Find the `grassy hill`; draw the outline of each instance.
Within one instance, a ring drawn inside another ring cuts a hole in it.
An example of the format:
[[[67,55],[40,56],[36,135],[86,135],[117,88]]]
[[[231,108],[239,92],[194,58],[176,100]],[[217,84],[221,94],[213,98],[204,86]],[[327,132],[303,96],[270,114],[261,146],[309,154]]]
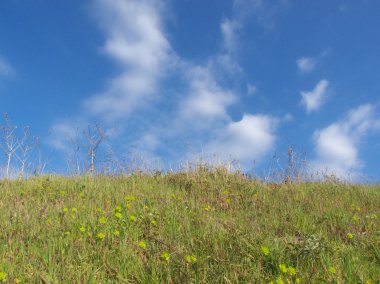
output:
[[[380,283],[380,186],[375,186],[332,183],[266,184],[248,179],[239,174],[228,174],[222,170],[209,171],[204,169],[192,173],[162,174],[153,175],[135,174],[129,177],[66,178],[62,177],[48,177],[34,178],[23,181],[1,181],[0,186],[0,281],[12,283],[326,283]]]

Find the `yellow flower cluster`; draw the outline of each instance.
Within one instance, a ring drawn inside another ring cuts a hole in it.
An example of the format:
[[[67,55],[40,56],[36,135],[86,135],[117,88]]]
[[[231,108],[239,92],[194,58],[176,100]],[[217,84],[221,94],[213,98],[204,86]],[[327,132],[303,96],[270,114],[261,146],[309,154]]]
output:
[[[196,263],[197,261],[197,260],[196,256],[192,255],[186,255],[185,258],[186,262],[191,263]]]
[[[268,247],[264,246],[262,246],[261,249],[263,255],[268,256],[270,252],[270,249]]]
[[[138,246],[142,249],[146,249],[147,243],[146,245],[146,241],[142,240],[140,242],[139,240]]]

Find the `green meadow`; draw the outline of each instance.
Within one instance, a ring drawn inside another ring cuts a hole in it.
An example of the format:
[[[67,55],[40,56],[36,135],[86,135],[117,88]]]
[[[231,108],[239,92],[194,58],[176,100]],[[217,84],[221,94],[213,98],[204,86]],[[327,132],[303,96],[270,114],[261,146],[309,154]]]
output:
[[[239,173],[230,174],[222,169],[211,170],[201,169],[193,172],[158,174],[149,175],[137,173],[124,177],[70,177],[49,176],[10,181],[6,180],[0,182],[0,281],[10,283],[289,283],[380,283],[380,185],[356,185],[333,182],[293,183],[272,184],[250,179]]]

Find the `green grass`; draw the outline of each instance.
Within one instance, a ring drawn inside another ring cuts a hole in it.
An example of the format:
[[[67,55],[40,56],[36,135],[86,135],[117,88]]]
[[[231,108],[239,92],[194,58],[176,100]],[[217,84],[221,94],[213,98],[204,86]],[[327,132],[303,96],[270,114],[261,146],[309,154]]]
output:
[[[271,283],[380,283],[380,186],[348,185],[333,183],[267,184],[247,179],[240,175],[227,174],[221,170],[215,171],[200,170],[194,173],[185,173],[150,176],[136,173],[130,177],[117,177],[75,178],[51,177],[35,178],[22,181],[3,181],[0,185],[0,280],[11,283]]]

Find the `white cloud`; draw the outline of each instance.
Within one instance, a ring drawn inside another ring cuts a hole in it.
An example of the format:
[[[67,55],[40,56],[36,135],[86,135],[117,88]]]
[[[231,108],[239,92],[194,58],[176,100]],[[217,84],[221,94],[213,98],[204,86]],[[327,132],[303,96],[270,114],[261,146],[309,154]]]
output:
[[[283,10],[286,6],[288,1],[286,0],[265,1],[261,0],[233,0],[232,14],[230,18],[225,18],[221,21],[220,26],[222,37],[222,51],[211,63],[214,72],[214,76],[219,79],[225,81],[229,80],[235,84],[236,84],[237,80],[244,81],[248,88],[248,94],[251,95],[255,92],[255,87],[248,82],[244,71],[239,61],[239,56],[241,51],[240,42],[243,35],[244,26],[248,23],[252,24],[252,20],[261,26],[265,29],[272,29],[274,26],[274,20],[277,13]]]
[[[208,68],[196,67],[188,71],[188,75],[190,83],[190,92],[187,98],[182,102],[180,107],[182,115],[186,118],[193,120],[200,119],[224,119],[228,118],[226,108],[237,101],[237,97],[232,92],[224,90],[214,79]]]
[[[222,80],[226,80],[235,79],[243,75],[243,71],[239,63],[236,59],[236,57],[239,52],[239,42],[238,38],[242,25],[241,19],[237,19],[235,16],[231,19],[226,18],[221,21],[220,26],[220,30],[222,35],[221,52],[215,56],[209,61],[208,68],[213,72],[215,77],[222,78]]]
[[[83,122],[77,121],[72,121],[66,120],[55,123],[51,128],[50,131],[50,136],[47,141],[50,146],[56,149],[67,152],[72,148],[71,142],[73,142],[81,136],[81,131],[78,127],[83,126]]]
[[[1,56],[0,57],[0,77],[9,77],[14,75],[15,73],[14,69],[13,68],[8,62],[6,59]]]
[[[298,68],[301,73],[308,73],[314,70],[316,66],[317,63],[315,59],[308,57],[302,57],[298,59],[296,63]]]
[[[257,89],[258,88],[254,85],[250,83],[247,83],[247,94],[250,95],[254,95],[256,93]]]
[[[138,144],[142,146],[145,150],[146,151],[151,152],[158,148],[160,146],[160,142],[158,138],[155,134],[151,133],[146,133],[141,139]]]
[[[308,113],[319,110],[319,109],[325,101],[326,99],[326,93],[329,86],[329,82],[326,80],[321,80],[321,81],[317,83],[317,84],[312,91],[306,92],[301,91],[302,101],[301,99],[301,104],[305,105],[306,109]]]
[[[237,29],[238,29],[240,24],[236,21],[234,20],[224,19],[221,24],[221,30],[223,38],[223,43],[225,48],[228,53],[232,53],[235,51],[237,43],[236,35]]]
[[[256,0],[234,0],[233,4],[235,13],[242,19],[246,18],[252,15],[255,17],[256,22],[266,30],[272,30],[275,26],[275,21],[276,15],[283,11],[289,4],[289,0],[276,0],[272,1]]]
[[[234,0],[233,3],[234,12],[241,18],[239,19],[243,19],[247,17],[252,13],[259,17],[260,13],[262,17],[264,13],[264,8],[265,4],[263,0]]]
[[[290,113],[286,113],[282,118],[283,121],[286,122],[290,122],[294,120],[293,114],[292,116]]]
[[[231,122],[222,129],[214,140],[207,144],[205,148],[205,152],[212,155],[214,154],[219,158],[226,160],[233,159],[238,159],[243,163],[248,162],[252,162],[265,156],[269,151],[273,149],[275,143],[276,137],[274,133],[278,123],[278,119],[265,115],[258,115],[244,114],[243,118],[239,121],[235,122]]]
[[[162,2],[150,0],[94,0],[94,13],[106,35],[106,42],[103,48],[104,52],[115,60],[122,68],[121,74],[112,79],[106,91],[87,99],[85,103],[85,108],[90,115],[100,115],[106,119],[111,120],[127,116],[133,111],[149,102],[149,98],[157,93],[159,81],[164,75],[175,56],[172,53],[171,47],[164,34],[160,12]]]
[[[341,124],[333,124],[315,133],[316,148],[318,159],[322,162],[328,167],[335,171],[342,172],[346,172],[347,169],[355,169],[360,167],[360,163],[358,159],[358,153],[354,141],[350,138],[349,133],[343,129]]]
[[[242,70],[235,57],[238,43],[237,38],[241,23],[238,12],[231,20],[225,20],[220,24],[223,38],[222,49],[204,64],[196,65],[177,57],[164,32],[162,20],[162,2],[151,0],[94,0],[94,14],[104,32],[106,39],[102,51],[117,62],[121,69],[118,75],[111,79],[106,90],[87,99],[84,104],[85,113],[80,116],[78,121],[92,121],[94,117],[101,122],[109,121],[109,126],[119,119],[126,124],[118,123],[124,130],[129,128],[134,131],[132,135],[119,136],[123,143],[153,158],[157,152],[166,152],[166,160],[182,158],[186,156],[184,147],[188,146],[196,149],[199,145],[207,145],[205,150],[227,159],[230,155],[243,161],[252,161],[265,155],[274,145],[277,119],[266,115],[244,115],[241,121],[233,122],[228,112],[229,108],[239,100],[238,96],[225,86],[232,82],[236,84],[236,78],[241,75]],[[181,94],[156,98],[157,94],[166,92],[160,84],[169,72],[171,67],[175,67],[176,75],[184,79],[184,90]],[[71,121],[55,125],[56,139],[51,143],[63,149],[66,145],[60,141],[71,133],[70,126],[75,124]],[[161,108],[150,105],[152,113],[146,114],[142,108],[154,100]],[[247,92],[251,94],[255,93],[255,85],[247,84]],[[226,74],[231,75],[233,80],[229,81]],[[142,122],[138,127],[136,121]],[[133,112],[133,117],[127,117]]]
[[[156,151],[161,145],[160,137],[158,137],[155,133],[151,132],[147,132],[144,134],[130,145],[125,145],[129,148],[127,149],[129,158],[133,158],[135,164],[137,158],[139,165],[146,170],[149,168],[161,169],[162,163],[162,157],[156,156]]]
[[[321,130],[315,131],[313,138],[315,143],[316,159],[313,163],[316,169],[322,171],[326,169],[328,173],[332,173],[341,178],[347,179],[350,176],[356,178],[364,164],[359,157],[359,147],[364,137],[371,131],[376,131],[380,130],[380,119],[372,105],[366,104],[350,111],[345,118],[326,127]]]

